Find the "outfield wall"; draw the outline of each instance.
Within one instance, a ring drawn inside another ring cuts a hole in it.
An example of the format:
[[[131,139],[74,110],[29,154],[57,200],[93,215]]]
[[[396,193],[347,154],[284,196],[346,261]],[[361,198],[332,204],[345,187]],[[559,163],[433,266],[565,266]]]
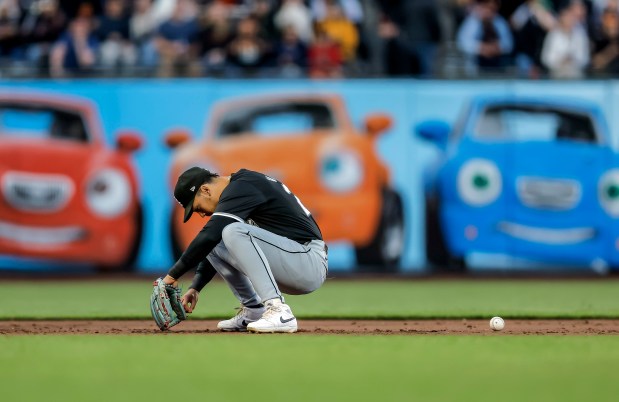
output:
[[[169,219],[172,208],[176,208],[171,198],[168,178],[173,152],[164,145],[164,134],[173,127],[189,128],[194,140],[200,139],[205,127],[207,113],[218,100],[249,95],[284,93],[336,93],[342,96],[354,125],[361,128],[364,115],[375,112],[384,112],[393,118],[393,126],[377,140],[376,151],[390,171],[394,188],[402,197],[405,221],[405,247],[398,270],[402,272],[420,272],[427,269],[424,234],[423,171],[437,155],[436,147],[414,137],[413,126],[426,119],[440,119],[453,123],[468,100],[477,94],[571,97],[593,101],[601,107],[608,121],[612,135],[612,146],[616,149],[619,139],[619,114],[614,111],[619,105],[619,85],[612,81],[564,82],[498,81],[471,81],[353,80],[328,82],[308,81],[220,81],[208,80],[138,80],[26,81],[1,83],[0,91],[4,93],[31,91],[78,96],[94,102],[100,114],[106,143],[112,148],[117,130],[129,128],[140,133],[144,140],[144,147],[136,153],[134,159],[139,179],[140,197],[144,210],[143,233],[137,258],[137,269],[149,272],[166,270],[174,262],[170,241]],[[331,273],[354,271],[357,263],[353,247],[344,240],[331,242],[329,256]],[[38,270],[68,265],[62,260],[29,258],[5,251],[0,261],[3,267]],[[19,211],[11,211],[5,208],[0,214],[0,220],[13,223],[24,222]],[[617,220],[609,219],[603,224],[614,227]],[[0,169],[14,169],[0,161]],[[19,148],[16,152],[28,152],[27,148]],[[478,266],[489,265],[481,259]],[[4,226],[7,232],[16,226]]]

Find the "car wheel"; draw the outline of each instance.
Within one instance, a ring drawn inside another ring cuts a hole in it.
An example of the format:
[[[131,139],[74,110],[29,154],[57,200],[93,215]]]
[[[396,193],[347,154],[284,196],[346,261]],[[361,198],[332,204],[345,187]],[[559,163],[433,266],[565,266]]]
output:
[[[447,247],[443,233],[439,215],[440,209],[440,204],[437,198],[426,198],[425,205],[425,248],[427,261],[432,266],[434,270],[441,272],[462,272],[466,271],[466,265],[464,259],[452,256]]]
[[[380,221],[375,236],[369,244],[363,247],[356,248],[357,263],[364,269],[385,272],[394,272],[398,270],[398,265],[404,250],[405,233],[404,226],[404,214],[401,198],[395,191],[388,189],[383,189],[383,203]]]

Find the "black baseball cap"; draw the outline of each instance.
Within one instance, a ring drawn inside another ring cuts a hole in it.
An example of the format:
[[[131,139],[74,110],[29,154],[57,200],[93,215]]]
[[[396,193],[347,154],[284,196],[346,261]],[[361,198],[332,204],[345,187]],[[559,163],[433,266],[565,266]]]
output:
[[[193,204],[195,197],[199,190],[200,186],[213,176],[211,172],[205,169],[198,167],[192,167],[184,172],[180,175],[176,184],[174,192],[174,196],[185,210],[184,217],[184,223],[189,220],[193,212]]]

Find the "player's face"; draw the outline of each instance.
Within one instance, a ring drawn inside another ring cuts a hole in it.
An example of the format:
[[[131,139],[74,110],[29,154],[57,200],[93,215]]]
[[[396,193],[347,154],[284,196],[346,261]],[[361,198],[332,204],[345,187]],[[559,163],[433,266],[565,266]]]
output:
[[[193,205],[193,211],[198,214],[203,218],[207,215],[207,211],[203,209],[202,202],[201,203],[202,198],[199,194],[194,200]]]
[[[208,195],[202,191],[194,198],[193,207],[193,211],[198,214],[203,218],[212,215],[213,211],[210,207],[210,201]]]

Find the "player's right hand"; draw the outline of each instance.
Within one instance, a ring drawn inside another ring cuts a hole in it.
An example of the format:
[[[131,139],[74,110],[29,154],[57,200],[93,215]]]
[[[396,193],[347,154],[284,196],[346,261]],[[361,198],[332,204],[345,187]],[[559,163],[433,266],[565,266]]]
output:
[[[192,312],[195,308],[197,304],[199,296],[199,292],[194,289],[190,289],[182,296],[181,301],[183,307],[187,313],[192,313]]]

